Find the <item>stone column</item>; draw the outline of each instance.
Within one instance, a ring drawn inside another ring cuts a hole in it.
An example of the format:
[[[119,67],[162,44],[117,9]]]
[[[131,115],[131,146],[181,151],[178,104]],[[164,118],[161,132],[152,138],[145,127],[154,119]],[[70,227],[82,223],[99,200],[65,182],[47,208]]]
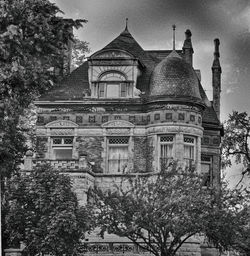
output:
[[[182,163],[183,159],[184,152],[183,141],[184,137],[182,132],[180,132],[176,134],[175,141],[176,139],[175,145],[176,149],[175,147],[175,158],[181,161]]]
[[[197,150],[196,152],[197,156],[196,154],[197,168],[197,172],[200,173],[201,173],[201,160],[200,162],[201,158],[201,137],[197,137]]]

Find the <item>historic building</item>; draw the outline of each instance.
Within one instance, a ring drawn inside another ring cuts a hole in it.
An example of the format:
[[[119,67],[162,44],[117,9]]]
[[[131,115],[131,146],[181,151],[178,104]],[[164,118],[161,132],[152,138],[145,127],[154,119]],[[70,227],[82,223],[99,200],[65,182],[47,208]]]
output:
[[[103,187],[109,187],[112,182],[116,182],[120,177],[137,173],[154,172],[164,168],[172,159],[176,159],[184,168],[191,165],[204,175],[204,186],[216,186],[220,180],[220,146],[223,129],[220,123],[220,108],[221,70],[219,58],[219,40],[215,39],[214,60],[212,66],[212,74],[213,101],[209,101],[201,84],[201,76],[200,71],[193,68],[193,50],[190,29],[185,32],[185,38],[182,50],[150,50],[144,50],[129,32],[127,26],[125,30],[116,38],[102,49],[91,56],[52,90],[42,96],[35,103],[38,111],[37,124],[37,142],[35,154],[26,158],[26,169],[44,162],[49,162],[52,166],[68,173],[74,181],[74,186],[80,201],[84,202],[86,198],[86,192],[89,186],[95,183]]]

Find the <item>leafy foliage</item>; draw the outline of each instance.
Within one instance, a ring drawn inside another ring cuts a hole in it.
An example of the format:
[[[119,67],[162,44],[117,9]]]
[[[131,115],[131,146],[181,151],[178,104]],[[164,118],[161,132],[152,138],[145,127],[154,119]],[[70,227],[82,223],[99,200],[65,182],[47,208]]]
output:
[[[138,178],[132,178],[112,189],[104,191],[96,188],[90,194],[95,213],[98,217],[98,223],[101,227],[101,236],[106,232],[129,238],[132,241],[157,256],[171,256],[175,255],[183,243],[195,235],[205,234],[220,250],[228,249],[234,243],[236,236],[242,229],[246,222],[246,217],[245,204],[241,203],[247,199],[241,196],[241,191],[236,190],[232,192],[225,189],[219,198],[219,192],[213,189],[205,189],[202,185],[202,178],[194,172],[180,170],[175,164],[164,171],[157,174],[146,176],[138,176]],[[242,217],[238,218],[241,213]]]
[[[231,162],[233,158],[237,164],[242,163],[246,168],[245,173],[250,173],[250,118],[246,112],[240,113],[234,110],[233,113],[229,115],[229,118],[225,126],[225,134],[222,145],[223,150],[224,164],[226,166],[231,166],[232,162]]]
[[[75,38],[73,43],[72,50],[72,55],[71,70],[73,70],[78,67],[84,62],[86,58],[85,53],[89,53],[90,51],[89,47],[87,42],[79,40],[78,38]]]
[[[78,206],[77,198],[74,192],[72,192],[72,187],[70,177],[63,175],[47,166],[43,166],[34,170],[28,175],[14,176],[8,183],[8,193],[6,196],[6,203],[8,203],[8,209],[6,217],[6,229],[5,234],[8,235],[10,244],[15,245],[22,241],[26,244],[25,251],[32,255],[39,253],[37,252],[48,253],[52,253],[53,255],[72,254],[86,231],[90,229],[89,215],[87,208]]]
[[[69,43],[73,40],[73,28],[78,28],[87,20],[66,20],[56,14],[61,12],[58,7],[47,0],[0,0],[0,99],[1,103],[0,108],[0,121],[1,135],[0,159],[1,169],[6,170],[0,174],[2,178],[16,170],[26,149],[24,145],[25,137],[21,134],[25,131],[19,127],[19,117],[23,112],[35,98],[55,84],[58,80],[58,76],[63,74],[62,72],[64,65],[63,61],[67,51]],[[9,138],[13,135],[13,139]]]

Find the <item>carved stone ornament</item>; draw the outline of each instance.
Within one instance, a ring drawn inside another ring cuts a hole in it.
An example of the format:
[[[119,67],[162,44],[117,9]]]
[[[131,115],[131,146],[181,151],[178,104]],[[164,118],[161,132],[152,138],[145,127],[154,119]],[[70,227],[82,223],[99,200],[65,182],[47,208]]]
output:
[[[130,134],[130,129],[128,128],[119,128],[121,129],[108,128],[106,131],[108,135],[123,134],[121,135]]]
[[[125,51],[117,50],[113,49],[115,50],[113,50],[100,51],[91,56],[91,58],[95,59],[96,58],[132,58],[133,56]]]
[[[74,129],[71,128],[61,129],[58,128],[54,129],[52,127],[51,131],[51,135],[73,135],[74,133]]]
[[[116,127],[123,128],[133,128],[135,127],[134,124],[131,123],[127,121],[123,120],[113,120],[108,122],[107,122],[102,125],[103,128],[118,128]]]
[[[49,128],[59,128],[64,127],[77,128],[78,126],[77,124],[69,120],[55,120],[57,121],[53,121],[47,124],[46,127]]]

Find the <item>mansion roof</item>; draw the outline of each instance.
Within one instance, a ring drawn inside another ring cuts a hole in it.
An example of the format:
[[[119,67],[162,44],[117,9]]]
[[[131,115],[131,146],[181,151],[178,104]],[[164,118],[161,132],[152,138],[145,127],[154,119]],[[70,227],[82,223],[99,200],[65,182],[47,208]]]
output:
[[[136,87],[146,96],[155,95],[159,95],[163,93],[168,93],[175,96],[181,96],[191,96],[201,101],[205,108],[203,114],[203,123],[215,125],[219,125],[220,123],[210,101],[209,101],[197,75],[192,67],[182,59],[183,55],[182,49],[176,51],[180,57],[179,59],[175,57],[167,58],[172,52],[172,50],[144,50],[133,37],[126,28],[121,34],[102,49],[99,52],[110,50],[119,50],[127,52],[140,63],[140,74],[137,78]],[[86,61],[67,76],[56,86],[45,94],[40,97],[36,104],[55,101],[82,101],[85,103],[92,101],[96,101],[97,99],[90,98],[89,71],[89,61]],[[166,76],[162,74],[163,69],[168,69],[174,66],[178,68],[178,72],[172,71]],[[174,88],[174,77],[180,83],[184,84],[182,87],[178,86]],[[93,54],[89,59],[94,58],[95,54]],[[162,87],[157,87],[160,83]],[[170,77],[170,80],[165,80]],[[139,102],[142,99],[138,98]],[[172,87],[171,91],[168,89]]]

